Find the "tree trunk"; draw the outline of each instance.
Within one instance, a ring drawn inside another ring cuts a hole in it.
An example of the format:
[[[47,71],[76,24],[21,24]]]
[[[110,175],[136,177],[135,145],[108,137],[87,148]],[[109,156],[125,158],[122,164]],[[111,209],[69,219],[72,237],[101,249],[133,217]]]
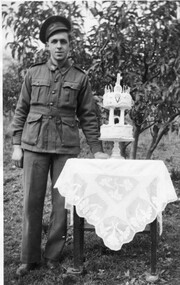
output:
[[[130,159],[136,159],[137,151],[138,144],[139,138],[141,127],[137,126],[136,125],[134,132],[134,141],[132,142],[130,154]]]
[[[151,143],[146,155],[146,159],[150,159],[152,155],[152,154],[156,147],[155,145],[157,144],[157,140],[159,131],[159,128],[156,126],[153,127],[152,139]]]

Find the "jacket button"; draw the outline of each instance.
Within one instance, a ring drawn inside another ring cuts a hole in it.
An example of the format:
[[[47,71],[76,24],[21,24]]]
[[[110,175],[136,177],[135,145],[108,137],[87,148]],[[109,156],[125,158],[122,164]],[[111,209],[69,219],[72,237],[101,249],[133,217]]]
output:
[[[55,90],[54,91],[53,89],[52,94],[55,94]]]
[[[53,102],[49,102],[51,103],[48,105],[53,106]]]

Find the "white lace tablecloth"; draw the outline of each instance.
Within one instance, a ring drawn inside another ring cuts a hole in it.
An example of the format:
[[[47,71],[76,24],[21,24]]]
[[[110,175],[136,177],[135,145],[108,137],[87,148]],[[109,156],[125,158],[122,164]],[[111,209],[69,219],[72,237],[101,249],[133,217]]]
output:
[[[156,217],[162,213],[168,203],[177,200],[177,196],[168,171],[164,163],[158,160],[132,160],[110,159],[76,159],[74,158],[67,161],[55,185],[61,195],[65,197],[67,209],[71,209],[75,204],[77,213],[80,217],[84,217],[88,223],[93,225],[98,236],[102,238],[106,246],[113,250],[119,250],[123,244],[131,241],[136,233],[144,230],[147,224],[151,223]]]

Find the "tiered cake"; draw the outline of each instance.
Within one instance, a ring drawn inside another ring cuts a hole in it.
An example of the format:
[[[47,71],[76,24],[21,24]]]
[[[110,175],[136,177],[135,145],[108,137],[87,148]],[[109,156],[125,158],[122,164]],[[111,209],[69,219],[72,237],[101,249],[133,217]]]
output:
[[[105,88],[105,93],[103,97],[103,107],[109,109],[109,122],[107,125],[103,124],[100,129],[100,135],[101,133],[100,139],[103,140],[113,140],[117,139],[120,141],[132,141],[133,139],[133,128],[131,125],[127,124],[124,123],[124,114],[125,110],[130,109],[131,109],[132,105],[132,99],[130,93],[130,88],[128,87],[124,87],[122,88],[120,84],[121,76],[118,72],[116,84],[113,91],[108,88]],[[120,109],[120,117],[114,115],[114,109],[117,109],[116,108]]]

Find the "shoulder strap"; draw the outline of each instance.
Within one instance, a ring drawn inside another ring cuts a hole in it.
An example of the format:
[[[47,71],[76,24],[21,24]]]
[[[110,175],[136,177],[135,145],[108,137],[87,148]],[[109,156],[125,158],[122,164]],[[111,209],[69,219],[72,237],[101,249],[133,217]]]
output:
[[[77,65],[73,65],[74,68],[77,69],[82,72],[86,74],[86,73],[87,72],[82,69]]]
[[[37,62],[33,64],[32,64],[30,68],[33,68],[31,67],[42,65],[46,63],[46,61],[42,62]]]

